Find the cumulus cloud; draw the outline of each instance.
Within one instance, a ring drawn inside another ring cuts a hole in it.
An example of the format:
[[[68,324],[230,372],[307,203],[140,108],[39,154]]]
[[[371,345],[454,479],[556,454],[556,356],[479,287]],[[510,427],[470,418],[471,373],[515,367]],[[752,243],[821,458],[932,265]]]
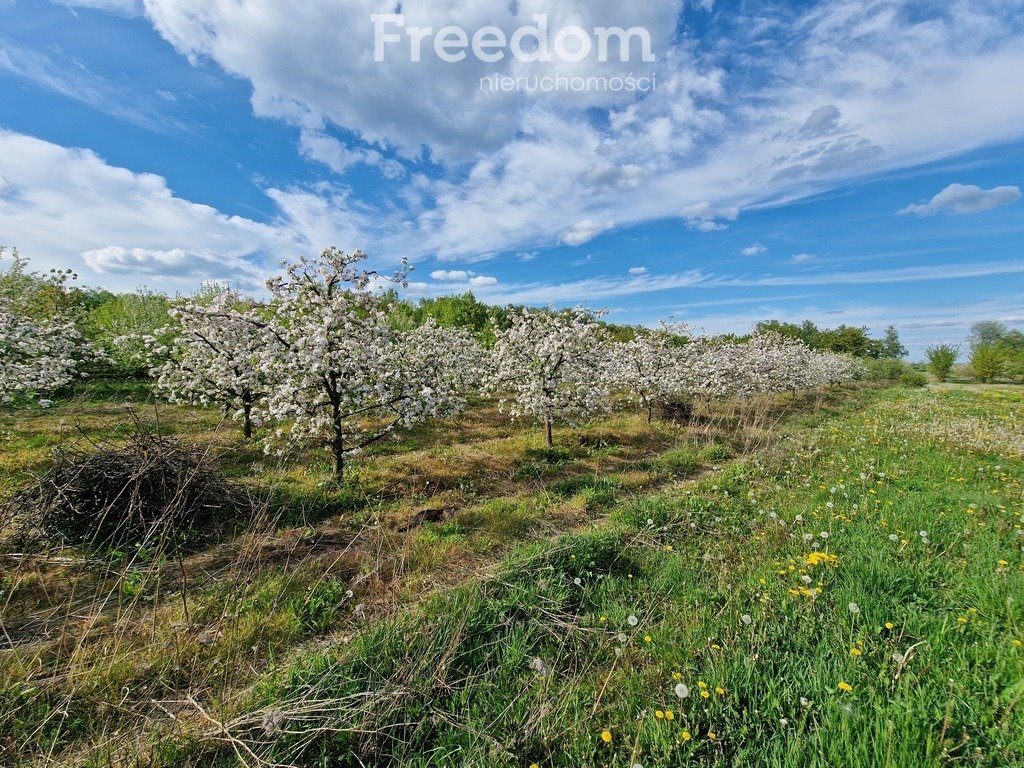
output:
[[[497,286],[499,282],[497,278],[490,276],[484,276],[476,276],[470,279],[470,285],[477,287]]]
[[[756,243],[741,250],[742,255],[749,257],[752,257],[766,254],[768,251],[767,247],[759,243]]]
[[[435,280],[444,281],[465,281],[469,278],[470,274],[469,272],[461,270],[437,270],[430,273],[430,277]]]
[[[791,257],[790,262],[796,265],[807,264],[817,260],[817,256],[815,254],[805,253],[800,253]]]
[[[978,213],[1017,202],[1022,196],[1020,188],[1015,186],[1001,186],[986,190],[974,185],[954,183],[948,186],[933,197],[929,202],[922,204],[912,204],[898,212],[902,215],[914,214],[921,217],[925,217],[941,213],[950,213],[963,215]]]
[[[629,269],[629,275],[637,276],[646,275],[648,272],[647,268],[643,267],[633,267]]]
[[[614,226],[613,222],[609,221],[598,221],[591,219],[585,219],[578,222],[562,234],[562,242],[568,245],[577,246],[587,243]]]

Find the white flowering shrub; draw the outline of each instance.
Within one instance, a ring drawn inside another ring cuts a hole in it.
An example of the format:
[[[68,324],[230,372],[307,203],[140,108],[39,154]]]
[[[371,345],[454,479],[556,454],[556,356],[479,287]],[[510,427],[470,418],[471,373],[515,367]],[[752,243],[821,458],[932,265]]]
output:
[[[544,425],[547,447],[553,446],[552,426],[557,422],[587,418],[607,410],[609,398],[607,369],[610,364],[604,330],[597,321],[603,315],[580,308],[560,312],[513,309],[508,312],[508,329],[495,328],[495,340],[484,382],[484,391],[499,395],[499,407],[514,418],[528,418]]]
[[[277,342],[267,321],[260,317],[258,309],[235,292],[223,290],[208,301],[191,300],[170,309],[169,314],[176,323],[176,327],[157,330],[156,335],[143,338],[155,364],[152,372],[157,381],[157,389],[166,394],[171,401],[221,406],[235,418],[242,420],[244,437],[252,436],[254,408],[267,394],[275,375],[270,352]],[[173,341],[161,344],[160,338],[173,333]]]
[[[330,449],[338,479],[343,475],[345,460],[400,428],[431,417],[452,415],[463,407],[465,387],[476,375],[466,367],[478,354],[468,336],[429,324],[413,331],[402,331],[389,325],[377,287],[391,283],[404,283],[409,269],[406,264],[390,279],[357,267],[366,258],[362,252],[347,254],[331,247],[314,260],[304,258],[285,266],[285,275],[268,280],[267,286],[273,297],[269,328],[276,343],[267,347],[261,365],[274,376],[275,385],[258,409],[261,416],[285,423],[274,435],[277,445],[296,443],[319,444]]]
[[[26,263],[15,251],[13,267],[0,275],[0,388],[0,404],[8,404],[19,398],[46,392],[65,386],[77,377],[85,374],[81,372],[81,361],[91,356],[92,349],[79,332],[73,319],[61,300],[65,295],[66,283],[75,276],[69,271],[52,271],[46,277],[26,271]],[[36,305],[48,297],[54,299],[44,308]]]

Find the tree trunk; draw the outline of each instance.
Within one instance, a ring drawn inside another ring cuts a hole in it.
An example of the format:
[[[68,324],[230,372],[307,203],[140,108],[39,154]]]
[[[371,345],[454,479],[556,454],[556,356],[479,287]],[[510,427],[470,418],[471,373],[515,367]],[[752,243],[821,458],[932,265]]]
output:
[[[647,422],[648,426],[652,425],[653,421],[653,408],[654,406],[653,401],[649,401],[647,408]]]
[[[253,430],[251,416],[252,404],[246,401],[243,405],[243,434],[245,439],[247,440],[251,439]]]
[[[343,480],[344,470],[344,453],[343,444],[336,442],[332,444],[334,460],[334,471],[336,481],[340,482]]]
[[[545,418],[546,446],[549,449],[553,447],[553,433],[552,420],[550,415],[546,415]]]

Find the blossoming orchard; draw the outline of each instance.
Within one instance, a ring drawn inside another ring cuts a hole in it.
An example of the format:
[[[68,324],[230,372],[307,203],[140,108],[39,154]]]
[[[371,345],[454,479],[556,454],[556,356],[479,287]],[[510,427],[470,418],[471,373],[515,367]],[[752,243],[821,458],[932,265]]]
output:
[[[227,290],[208,292],[170,307],[171,324],[144,337],[158,389],[172,401],[218,406],[242,422],[246,438],[260,425],[267,450],[279,451],[297,444],[320,444],[330,452],[338,478],[343,475],[345,460],[399,430],[425,420],[447,418],[463,411],[468,397],[494,397],[511,419],[532,421],[542,428],[547,447],[553,445],[555,424],[576,425],[610,412],[617,397],[644,410],[650,423],[657,404],[674,399],[746,397],[766,393],[815,389],[854,380],[862,374],[858,363],[845,355],[812,350],[800,341],[760,332],[741,342],[691,336],[682,326],[663,325],[626,341],[611,341],[602,311],[513,308],[493,326],[493,343],[486,348],[466,330],[441,327],[431,320],[414,327],[401,327],[389,313],[387,286],[400,287],[406,283],[408,264],[388,277],[359,268],[366,255],[329,248],[318,257],[286,264],[282,274],[268,281],[269,300],[261,301]],[[8,301],[0,297],[3,361],[0,370],[0,396],[6,401],[30,394],[44,394],[67,384],[78,374],[83,342],[71,323],[59,318],[37,323],[17,315]],[[116,340],[125,345],[137,340],[129,336]]]

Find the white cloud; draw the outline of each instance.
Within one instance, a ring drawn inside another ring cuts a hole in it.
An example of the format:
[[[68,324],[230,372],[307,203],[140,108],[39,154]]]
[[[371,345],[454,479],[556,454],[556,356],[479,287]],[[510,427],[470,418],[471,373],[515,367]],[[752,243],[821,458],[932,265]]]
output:
[[[637,276],[646,275],[648,272],[647,268],[643,267],[633,267],[629,269],[629,275]]]
[[[817,260],[817,256],[809,253],[800,253],[791,257],[790,262],[793,264],[798,265],[810,263]]]
[[[591,219],[585,219],[578,222],[569,229],[563,232],[561,239],[563,243],[573,246],[581,245],[587,243],[614,226],[613,222],[609,221],[598,221]]]
[[[469,278],[471,273],[460,270],[437,270],[430,273],[430,277],[435,280],[444,281],[457,281],[464,282]]]
[[[98,10],[125,16],[139,16],[142,12],[142,0],[52,0],[57,4],[73,8],[81,8]]]
[[[743,256],[752,257],[766,254],[768,251],[767,247],[759,243],[756,243],[745,248],[741,252]]]
[[[475,276],[469,281],[472,286],[481,287],[496,286],[499,282],[497,278],[489,276]]]
[[[263,273],[251,263],[237,257],[226,257],[211,251],[187,251],[182,249],[160,250],[108,246],[103,248],[85,252],[81,254],[85,264],[99,274],[131,275],[146,278],[182,278],[193,281],[222,280],[239,282],[251,287],[260,283]]]
[[[681,214],[689,228],[705,233],[727,229],[728,225],[718,220],[735,221],[739,215],[739,208],[734,206],[722,208],[716,208],[706,201],[696,204],[688,205],[682,210]]]
[[[913,214],[921,217],[925,217],[944,212],[964,215],[978,213],[1017,202],[1022,196],[1020,188],[1015,186],[1001,186],[986,190],[977,186],[955,183],[948,186],[933,197],[927,204],[912,204],[898,212],[902,215]]]

